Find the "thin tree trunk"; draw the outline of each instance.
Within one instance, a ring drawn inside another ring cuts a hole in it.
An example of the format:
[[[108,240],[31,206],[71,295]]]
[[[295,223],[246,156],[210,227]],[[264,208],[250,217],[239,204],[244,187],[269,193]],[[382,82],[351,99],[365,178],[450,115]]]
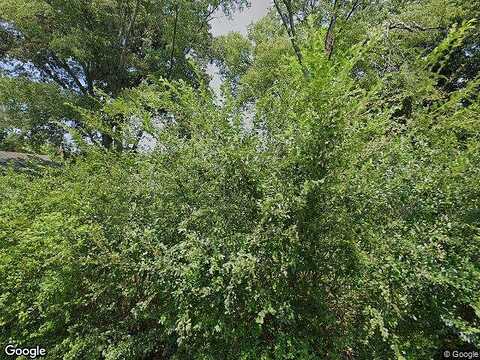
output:
[[[337,19],[337,10],[338,0],[335,0],[334,3],[333,9],[333,13],[331,17],[329,25],[325,39],[325,52],[329,60],[331,57],[333,53],[335,42],[335,36],[334,31]]]
[[[274,0],[274,4],[279,15],[286,30],[291,42],[294,51],[296,56],[299,63],[303,69],[303,57],[300,49],[296,41],[296,34],[295,30],[292,10],[290,0],[282,0],[285,6],[288,14],[284,14],[278,2],[278,0]]]
[[[179,6],[180,5],[176,4],[175,13],[174,27],[173,32],[172,47],[170,57],[170,61],[168,73],[168,78],[170,78],[172,74],[173,68],[173,64],[175,52],[176,43],[177,31],[178,18]]]

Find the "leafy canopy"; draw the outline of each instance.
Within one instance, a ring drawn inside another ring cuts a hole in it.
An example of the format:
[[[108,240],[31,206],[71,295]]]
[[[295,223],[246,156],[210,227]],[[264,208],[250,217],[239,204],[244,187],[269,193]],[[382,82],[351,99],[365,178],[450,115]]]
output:
[[[49,358],[150,359],[426,359],[441,356],[445,348],[471,350],[480,347],[480,191],[480,76],[476,71],[478,23],[469,18],[475,14],[453,2],[447,3],[458,11],[446,20],[436,0],[403,4],[389,3],[389,11],[372,14],[371,31],[356,33],[353,24],[337,35],[333,54],[325,53],[326,28],[308,22],[296,30],[302,65],[280,20],[272,14],[251,28],[248,40],[233,34],[217,40],[217,56],[229,81],[220,100],[215,98],[198,73],[198,86],[186,81],[153,77],[81,115],[84,122],[100,124],[105,118],[135,119],[149,129],[157,144],[151,152],[107,151],[100,145],[84,144],[81,155],[36,176],[7,170],[0,180],[0,342],[45,345]],[[110,135],[116,140],[134,136],[138,125],[124,126]],[[359,12],[353,19],[361,32],[370,20]]]

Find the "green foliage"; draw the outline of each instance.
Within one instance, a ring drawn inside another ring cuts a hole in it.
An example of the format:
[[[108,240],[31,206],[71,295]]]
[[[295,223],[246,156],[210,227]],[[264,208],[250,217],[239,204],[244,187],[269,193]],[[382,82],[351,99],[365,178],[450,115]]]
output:
[[[251,43],[245,38],[241,34],[232,32],[226,35],[218,37],[214,40],[214,48],[213,57],[219,60],[220,69],[223,76],[229,80],[233,81],[246,72],[251,64]]]
[[[82,156],[35,176],[9,171],[0,178],[0,343],[40,344],[48,349],[48,359],[404,359],[435,359],[441,349],[480,348],[480,98],[480,76],[472,72],[454,89],[444,84],[455,83],[458,73],[449,71],[453,63],[470,63],[471,59],[458,54],[471,49],[472,34],[478,32],[476,23],[466,18],[446,32],[428,38],[429,47],[420,49],[426,34],[395,35],[395,44],[405,43],[394,58],[407,53],[402,64],[388,68],[389,51],[383,22],[356,45],[342,45],[330,61],[324,52],[325,30],[305,29],[302,70],[280,27],[269,16],[251,29],[252,45],[236,34],[217,40],[226,70],[242,68],[236,88],[237,99],[227,89],[221,106],[200,79],[198,86],[153,77],[113,98],[105,94],[101,108],[80,113],[86,129],[97,128],[104,118],[119,119],[108,135],[125,142],[123,149],[135,149],[136,122],[157,141],[154,150],[145,153],[107,151],[91,144],[82,144]],[[238,54],[251,46],[252,64],[245,67]]]
[[[5,150],[30,151],[43,153],[57,150],[56,146],[63,143],[65,132],[63,128],[64,121],[72,117],[73,113],[64,102],[81,103],[76,97],[67,95],[54,85],[32,82],[22,78],[0,78],[0,98],[9,99],[8,104],[0,118],[0,129],[4,129],[7,138],[0,142],[0,149]]]
[[[246,4],[245,0],[205,0],[192,2],[183,0],[168,1],[144,0],[113,1],[109,0],[88,1],[72,0],[1,0],[0,5],[0,54],[1,82],[14,82],[17,91],[30,96],[27,100],[7,91],[0,91],[0,107],[4,107],[12,116],[12,122],[7,126],[2,123],[0,129],[22,133],[24,141],[36,147],[48,143],[68,149],[58,129],[72,128],[76,131],[85,129],[79,118],[64,110],[60,126],[56,123],[59,119],[44,116],[54,108],[62,108],[66,102],[84,107],[87,111],[96,109],[104,94],[116,98],[125,90],[138,85],[152,75],[172,79],[182,79],[193,85],[198,85],[198,77],[190,59],[194,59],[204,66],[209,56],[211,41],[208,22],[216,9],[223,9],[227,13]],[[113,130],[115,119],[103,119],[102,126],[89,133],[83,132],[83,137],[94,143],[99,136],[106,149],[115,145],[103,129]],[[45,104],[42,92],[56,87],[59,96]],[[39,126],[43,129],[42,138],[37,135]],[[32,94],[32,88],[36,88],[38,93]],[[74,97],[82,100],[71,101]],[[28,120],[24,117],[28,111]]]

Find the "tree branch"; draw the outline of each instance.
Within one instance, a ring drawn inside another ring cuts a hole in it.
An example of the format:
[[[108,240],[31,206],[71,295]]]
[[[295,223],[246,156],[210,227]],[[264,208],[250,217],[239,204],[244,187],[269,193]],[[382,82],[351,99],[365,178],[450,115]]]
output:
[[[419,25],[414,23],[409,25],[401,22],[397,23],[389,23],[388,26],[388,30],[392,30],[396,29],[401,30],[405,30],[409,32],[422,31],[436,31],[434,30],[444,31],[445,29],[441,27],[423,27]]]
[[[325,39],[325,52],[329,60],[331,58],[333,52],[335,39],[334,33],[334,29],[336,24],[337,18],[337,12],[338,0],[334,0],[333,11],[329,24],[327,32]]]
[[[55,53],[51,52],[52,57],[59,67],[63,68],[70,76],[73,80],[77,86],[84,95],[88,95],[88,92],[86,88],[85,88],[77,77],[66,62],[58,58],[55,54]]]
[[[278,0],[274,0],[274,4],[279,15],[290,39],[292,46],[296,56],[299,63],[303,69],[303,59],[301,51],[296,42],[296,36],[292,9],[290,0],[282,0],[287,10],[288,14],[284,14],[278,2]]]
[[[360,1],[358,0],[356,0],[354,4],[353,5],[353,6],[345,18],[345,21],[348,21],[351,17],[358,6]]]
[[[87,90],[91,96],[95,96],[94,91],[93,81],[91,77],[90,70],[88,64],[84,64],[82,63],[81,65],[84,73],[87,85]]]
[[[125,35],[124,48],[127,46],[129,39],[131,31],[136,20],[137,15],[140,3],[140,0],[137,0],[135,4],[135,6],[132,17],[131,18],[129,23],[125,32]]]
[[[207,12],[207,16],[205,16],[204,21],[208,22],[210,20],[210,16],[214,13],[220,8],[220,4],[219,4],[215,6],[213,6],[211,10]]]
[[[54,70],[50,68],[52,67],[49,63],[45,63],[47,64],[41,66],[41,69],[53,80],[59,85],[66,90],[69,90],[70,88],[69,86],[56,75]]]
[[[177,2],[175,9],[175,15],[174,26],[172,43],[172,47],[170,57],[170,61],[168,73],[168,79],[169,77],[170,79],[173,68],[173,61],[175,50],[176,43],[177,29],[178,20],[179,6]]]

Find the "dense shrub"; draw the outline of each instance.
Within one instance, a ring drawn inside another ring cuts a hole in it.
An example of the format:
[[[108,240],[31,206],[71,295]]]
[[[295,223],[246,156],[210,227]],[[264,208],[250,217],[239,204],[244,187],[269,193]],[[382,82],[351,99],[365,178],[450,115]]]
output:
[[[182,83],[149,82],[131,91],[120,101],[110,102],[103,112],[146,114],[153,106],[165,109],[176,118],[160,132],[158,149],[151,154],[131,154],[89,150],[87,154],[37,177],[10,172],[0,178],[0,325],[0,343],[43,344],[50,359],[342,359],[431,359],[443,347],[480,346],[480,273],[479,264],[480,166],[478,78],[446,96],[438,86],[438,77],[430,65],[445,58],[445,50],[463,40],[467,25],[451,34],[430,57],[421,58],[398,71],[366,85],[354,77],[366,52],[380,44],[374,38],[364,48],[355,48],[336,63],[327,61],[318,49],[322,41],[313,34],[305,54],[306,75],[290,57],[282,60],[277,72],[284,75],[256,101],[252,129],[246,131],[234,104],[215,105],[204,88],[193,89]]]

